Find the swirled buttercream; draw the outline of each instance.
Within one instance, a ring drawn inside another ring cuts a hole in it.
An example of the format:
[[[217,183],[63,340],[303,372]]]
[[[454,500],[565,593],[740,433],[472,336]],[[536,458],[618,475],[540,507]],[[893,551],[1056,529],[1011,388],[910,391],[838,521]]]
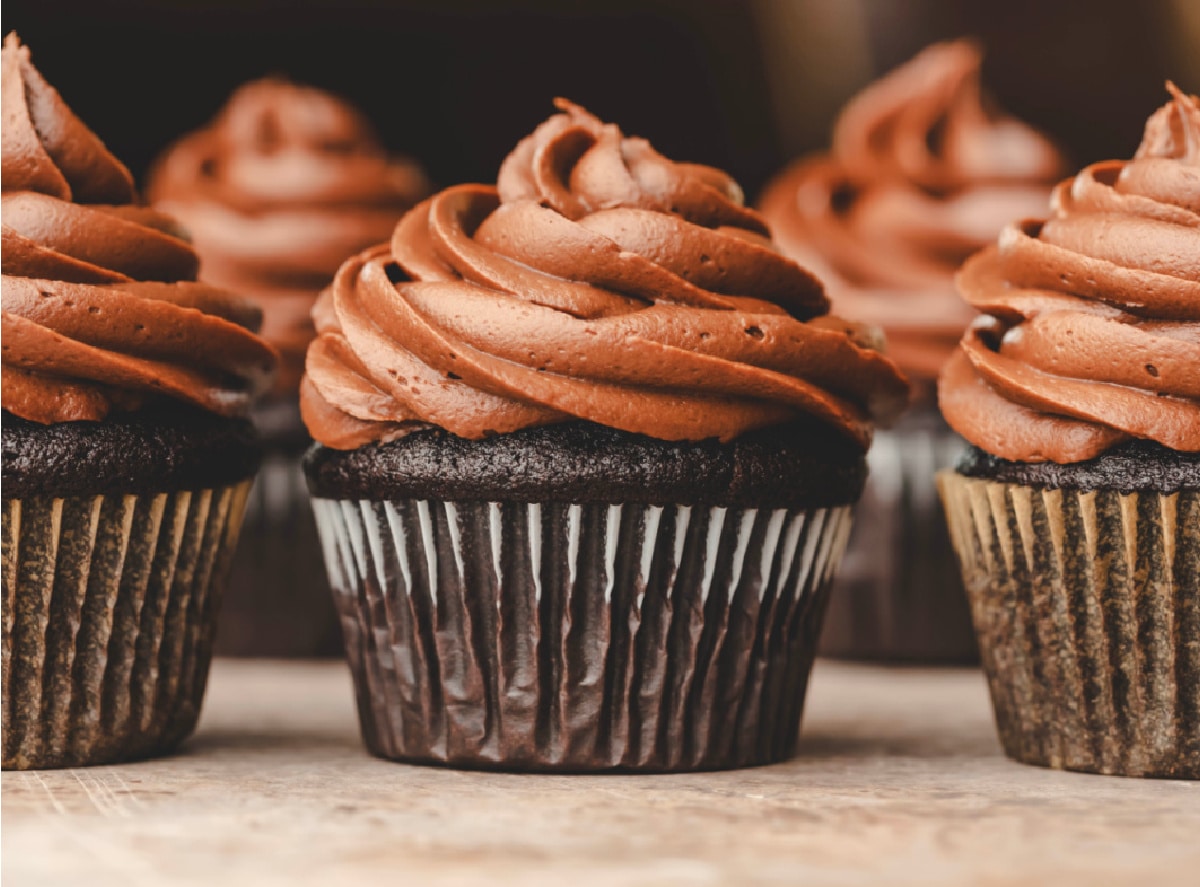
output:
[[[412,161],[387,155],[369,122],[348,104],[323,91],[274,77],[241,85],[210,124],[173,144],[156,163],[148,178],[147,195],[154,206],[177,217],[188,228],[201,259],[202,280],[257,298],[264,311],[263,336],[280,350],[283,360],[275,392],[294,396],[303,368],[304,350],[314,334],[310,317],[313,301],[347,257],[387,238],[401,215],[430,191],[424,175]]]
[[[746,431],[807,416],[829,423],[860,448],[868,446],[873,420],[892,417],[905,402],[907,384],[891,362],[879,353],[874,331],[829,316],[821,283],[807,271],[777,252],[761,216],[743,205],[742,191],[727,174],[705,166],[675,162],[562,99],[560,110],[515,148],[500,168],[497,186],[465,185],[447,189],[416,207],[399,222],[390,241],[346,261],[313,310],[318,335],[308,352],[300,405],[309,430],[321,444],[344,449],[394,439],[419,426],[438,426],[467,439],[575,419],[669,440],[731,439]]]
[[[2,52],[3,149],[2,302],[2,409],[39,423],[102,419],[112,410],[136,410],[165,398],[183,401],[227,417],[247,413],[252,397],[268,383],[276,355],[254,332],[261,318],[256,308],[223,292],[195,282],[196,255],[169,217],[136,205],[131,174],[72,112],[31,63],[27,47],[9,33]]]
[[[836,311],[884,326],[893,358],[912,375],[933,380],[972,315],[954,293],[953,276],[964,259],[993,240],[1009,219],[1040,213],[1052,185],[1063,171],[1061,156],[1047,140],[1021,122],[991,110],[980,84],[981,53],[973,42],[962,40],[933,46],[860,93],[846,107],[835,124],[831,153],[799,159],[768,186],[762,200],[763,211],[782,250],[810,267],[826,281]]]
[[[997,243],[971,258],[958,275],[962,297],[984,314],[967,332],[940,379],[940,403],[947,421],[969,441],[991,454],[1011,461],[1071,463],[1090,459],[1131,438],[1148,439],[1180,452],[1200,452],[1200,101],[1169,85],[1173,98],[1149,119],[1141,145],[1132,160],[1095,163],[1060,185],[1053,195],[1049,220],[1017,222],[1004,230]]]

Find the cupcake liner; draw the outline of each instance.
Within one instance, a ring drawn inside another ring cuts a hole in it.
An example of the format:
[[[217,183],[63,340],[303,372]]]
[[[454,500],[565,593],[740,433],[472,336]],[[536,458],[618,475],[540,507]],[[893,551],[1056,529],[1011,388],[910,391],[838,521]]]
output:
[[[971,478],[947,470],[938,479],[971,603],[1001,741],[1008,755],[1022,762],[1072,770],[1122,775],[1200,778],[1200,493],[1126,493],[1042,488]]]
[[[972,664],[979,661],[969,607],[949,540],[934,478],[937,471],[954,465],[966,444],[947,427],[933,406],[906,416],[894,430],[878,432],[868,455],[870,473],[864,493],[856,509],[853,531],[833,589],[819,650],[822,655],[839,658],[918,663]]]
[[[142,495],[10,499],[3,502],[3,769],[24,769],[75,766],[115,762],[165,753],[191,732],[198,717],[210,662],[217,608],[231,559],[251,481],[214,489]]]
[[[299,657],[338,656],[342,651],[339,621],[330,596],[305,479],[299,461],[299,454],[277,451],[266,456],[249,497],[238,546],[220,616],[215,653],[230,656]]]
[[[793,751],[829,581],[849,534],[850,508],[783,510],[598,504],[313,500],[355,684],[363,737],[374,755],[403,760],[526,770],[689,770],[762,764],[785,759]]]

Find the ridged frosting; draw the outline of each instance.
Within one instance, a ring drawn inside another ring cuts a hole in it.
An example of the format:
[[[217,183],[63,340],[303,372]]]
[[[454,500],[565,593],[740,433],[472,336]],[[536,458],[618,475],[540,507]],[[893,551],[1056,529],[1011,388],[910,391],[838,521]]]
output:
[[[1049,220],[1019,222],[1004,229],[997,243],[967,261],[958,278],[961,293],[983,315],[965,334],[940,383],[940,403],[946,419],[965,438],[990,454],[1012,461],[1069,463],[1088,460],[1131,438],[1152,440],[1179,452],[1200,452],[1200,101],[1169,85],[1173,98],[1150,118],[1134,160],[1095,163],[1058,187],[1053,196]]]
[[[102,419],[112,410],[135,410],[166,399],[182,401],[228,417],[247,413],[252,397],[268,383],[276,358],[271,348],[254,334],[261,317],[253,305],[195,281],[197,256],[168,217],[136,205],[131,174],[70,110],[31,64],[28,49],[10,32],[2,50],[2,209],[2,409],[39,423]]]
[[[826,281],[836,312],[884,326],[892,356],[908,372],[931,380],[953,348],[972,315],[954,293],[953,275],[965,258],[992,241],[1009,219],[1041,213],[1051,186],[1064,171],[1061,157],[1052,144],[1025,124],[993,110],[980,85],[981,52],[972,41],[963,40],[934,45],[857,95],[844,109],[835,125],[831,153],[800,159],[767,186],[762,202],[763,211],[783,251],[809,266]]]
[[[435,425],[467,439],[576,419],[666,440],[730,439],[749,430],[808,416],[828,423],[861,448],[869,444],[872,420],[891,417],[905,402],[906,384],[894,365],[877,351],[873,331],[826,316],[827,301],[817,278],[776,251],[761,216],[743,205],[742,191],[727,174],[708,167],[669,161],[642,139],[629,138],[572,103],[558,100],[560,110],[515,148],[500,168],[497,186],[464,185],[447,189],[416,207],[398,224],[390,241],[346,261],[313,310],[319,336],[309,349],[300,405],[311,434],[326,446],[345,449],[398,437],[415,428]]]
[[[172,144],[151,170],[146,191],[153,206],[178,217],[190,232],[202,261],[202,280],[254,296],[265,310],[263,335],[282,352],[283,363],[276,385],[276,392],[294,394],[303,370],[304,350],[314,334],[310,316],[313,301],[347,257],[387,238],[403,213],[430,192],[426,178],[414,162],[387,155],[367,119],[342,100],[321,90],[269,77],[242,85],[210,124]]]

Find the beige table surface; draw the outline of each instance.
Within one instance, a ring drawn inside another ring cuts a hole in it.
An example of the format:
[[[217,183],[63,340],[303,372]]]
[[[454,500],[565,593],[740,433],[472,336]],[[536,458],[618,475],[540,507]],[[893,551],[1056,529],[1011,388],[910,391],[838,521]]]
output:
[[[399,765],[369,758],[359,744],[347,673],[342,665],[227,662],[216,663],[201,729],[175,758],[130,765],[52,772],[3,774],[2,864],[3,887],[48,884],[81,885],[435,885],[864,884],[1200,884],[1200,783],[1129,780],[1050,772],[1013,764],[1003,759],[993,734],[982,677],[970,671],[897,671],[821,663],[815,669],[800,756],[784,765],[738,772],[673,776],[564,777],[469,773]]]

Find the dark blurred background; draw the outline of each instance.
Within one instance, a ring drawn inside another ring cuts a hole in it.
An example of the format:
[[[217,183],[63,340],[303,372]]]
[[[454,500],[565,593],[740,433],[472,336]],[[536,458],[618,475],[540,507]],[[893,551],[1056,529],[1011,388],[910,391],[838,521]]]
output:
[[[1,26],[29,43],[37,66],[77,112],[141,178],[151,158],[174,137],[208,120],[237,83],[260,75],[278,72],[344,94],[372,116],[388,146],[420,158],[438,184],[493,180],[500,161],[515,142],[551,112],[550,98],[563,94],[652,142],[669,157],[716,164],[734,173],[753,198],[772,172],[798,153],[825,147],[836,110],[863,85],[935,40],[971,33],[987,47],[984,80],[1002,106],[1058,137],[1077,164],[1133,152],[1145,119],[1166,97],[1162,84],[1169,76],[1191,92],[1200,88],[1200,0],[1006,0],[1002,2],[923,0],[515,0],[488,3],[477,0],[174,0],[7,0]]]

